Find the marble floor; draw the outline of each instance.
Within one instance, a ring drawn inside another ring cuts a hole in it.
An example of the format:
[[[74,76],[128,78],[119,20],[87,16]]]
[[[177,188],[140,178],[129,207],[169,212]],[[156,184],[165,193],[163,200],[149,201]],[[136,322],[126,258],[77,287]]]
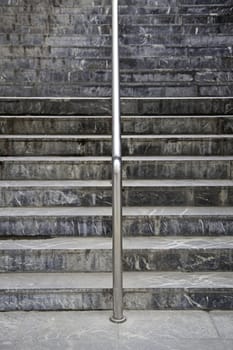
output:
[[[124,350],[152,350],[233,350],[233,311],[216,311],[207,313],[202,311],[126,311],[127,320],[124,324],[116,325],[109,321],[110,312],[10,312],[0,313],[0,350],[7,350],[82,350],[115,350],[119,349]]]

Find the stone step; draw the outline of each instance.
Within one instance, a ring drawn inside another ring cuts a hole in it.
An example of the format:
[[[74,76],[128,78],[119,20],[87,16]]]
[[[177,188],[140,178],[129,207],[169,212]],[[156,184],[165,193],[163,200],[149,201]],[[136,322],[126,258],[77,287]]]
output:
[[[123,205],[128,206],[137,206],[139,202],[143,206],[186,206],[214,206],[218,205],[219,207],[223,205],[229,206],[233,206],[233,181],[217,180],[205,181],[201,180],[129,180],[123,182],[124,187],[123,190]]]
[[[29,180],[25,181],[0,181],[0,207],[43,207],[96,206],[112,206],[112,190],[111,181],[104,180],[74,181],[36,181]],[[139,204],[146,206],[213,206],[233,206],[233,180],[130,180],[123,180],[123,186],[122,201],[124,206],[135,206]]]
[[[112,167],[110,157],[29,157],[11,157],[0,157],[0,179],[3,180],[73,180],[110,180]],[[151,157],[146,156],[142,157],[135,157],[123,157],[123,178],[126,179],[217,179],[227,179],[231,180],[233,177],[233,157],[212,157],[208,156],[202,157],[195,156]]]
[[[212,157],[208,156],[202,157],[194,156],[152,157],[123,157],[123,177],[127,179],[194,179],[232,179],[233,175],[232,168],[233,162],[232,164],[233,157]]]
[[[158,87],[181,86],[186,85],[190,87],[193,85],[199,86],[211,84],[215,82],[219,84],[231,84],[233,80],[233,76],[232,72],[227,71],[225,66],[221,66],[217,70],[212,59],[212,68],[211,66],[207,69],[200,69],[198,70],[191,66],[191,61],[189,57],[185,59],[176,59],[179,65],[188,63],[188,67],[177,69],[179,68],[167,69],[163,68],[157,69],[152,69],[153,65],[150,69],[140,69],[140,62],[137,63],[138,67],[127,68],[130,64],[130,60],[126,60],[126,66],[122,66],[120,78],[122,89],[144,86],[147,87]],[[86,87],[90,86],[90,80],[93,86],[98,86],[107,87],[111,86],[112,75],[110,67],[101,72],[100,68],[93,69],[88,72],[80,71],[71,73],[69,66],[62,71],[63,80],[65,81],[69,80],[72,85],[79,83]],[[40,71],[40,83],[45,84],[49,82],[55,83],[54,72],[45,69]],[[17,82],[20,81],[22,72],[19,72],[14,78]],[[127,40],[129,45],[136,40],[133,36]],[[32,75],[32,69],[27,69],[24,74]],[[37,76],[31,77],[31,83],[36,82]],[[5,74],[10,78],[11,71],[8,69]],[[209,59],[206,66],[210,65],[211,60]],[[147,64],[150,64],[151,60],[148,60]],[[167,59],[165,57],[162,62]],[[231,63],[231,59],[227,60]],[[169,63],[167,63],[167,67],[169,67]],[[227,61],[225,58],[225,64]]]
[[[132,98],[131,99],[123,98],[121,100],[122,109],[122,113],[131,115],[136,113],[140,115],[220,115],[230,115],[233,107],[233,99],[226,97],[218,97],[194,98],[190,97],[162,98],[151,98]]]
[[[70,13],[68,22],[67,17],[61,14],[56,17],[59,21],[63,21],[63,26],[52,26],[51,36],[43,37],[46,32],[46,26],[32,36],[28,31],[21,31],[19,38],[15,32],[9,30],[15,23],[15,15],[7,16],[8,34],[6,28],[3,32],[3,23],[0,24],[1,44],[4,45],[11,43],[14,45],[22,44],[27,45],[40,45],[56,47],[66,47],[69,39],[69,47],[78,47],[76,46],[91,47],[106,44],[111,45],[111,16],[99,14],[93,23],[90,20],[88,28],[85,26],[87,19],[79,13]],[[143,28],[147,33],[157,27],[158,31],[153,34],[158,37],[160,33],[165,40],[166,38],[164,34],[170,35],[174,34],[187,35],[196,33],[197,36],[201,34],[212,34],[215,32],[218,36],[223,33],[228,35],[232,33],[231,22],[231,16],[218,15],[213,13],[178,13],[179,9],[170,7],[170,14],[167,14],[168,8],[156,8],[157,13],[148,14],[144,15],[140,14],[131,15],[128,13],[123,14],[119,17],[120,31],[120,41],[124,35],[130,33],[139,34],[142,39],[144,32],[139,28]],[[5,22],[5,17],[0,12],[0,20]],[[26,17],[27,21],[31,16],[30,11]],[[200,29],[195,32],[194,27]],[[136,28],[133,33],[132,28]],[[77,42],[77,33],[79,39]],[[215,27],[216,31],[212,31]],[[73,27],[76,23],[76,28]],[[229,32],[226,31],[229,27]],[[146,40],[146,35],[143,39]]]
[[[122,115],[224,115],[231,115],[233,108],[233,97],[177,97],[141,98],[137,98],[121,98],[121,107]],[[0,97],[0,115],[94,115],[111,115],[111,98],[79,98],[25,97]]]
[[[174,15],[172,16],[154,16],[140,17],[136,18],[125,16],[121,19],[119,43],[121,48],[128,45],[155,45],[166,45],[170,47],[186,48],[188,44],[193,44],[194,47],[198,47],[198,42],[200,43],[199,47],[204,47],[204,42],[214,48],[223,47],[230,44],[233,32],[232,28],[231,21],[221,23],[216,16],[194,16],[190,15],[180,16]],[[89,25],[87,29],[83,24],[79,24],[78,32],[74,33],[74,29],[70,24],[62,28],[54,28],[53,35],[46,37],[41,33],[35,37],[30,37],[27,32],[19,37],[13,34],[10,36],[0,32],[1,44],[3,49],[4,57],[7,57],[7,45],[13,42],[13,47],[20,50],[20,45],[30,46],[33,41],[37,40],[37,45],[46,47],[50,46],[56,52],[65,52],[65,50],[81,48],[86,52],[87,49],[97,50],[95,52],[100,52],[100,47],[105,47],[105,53],[110,53],[107,48],[111,46],[111,25],[107,24],[99,24]],[[39,79],[48,80],[45,75],[39,73]],[[72,72],[72,77],[79,73],[84,74],[81,71]],[[133,19],[135,23],[129,24],[125,22]],[[86,72],[88,80],[90,79],[89,71]],[[69,46],[66,45],[69,40]],[[81,57],[81,51],[78,56]],[[47,72],[51,75],[51,72]],[[206,22],[211,21],[211,23]]]
[[[147,70],[143,71],[139,70],[135,71],[126,70],[122,72],[120,78],[123,86],[133,86],[134,83],[135,86],[145,84],[145,86],[164,86],[169,85],[178,86],[185,83],[189,85],[205,85],[215,82],[219,84],[223,82],[230,83],[233,81],[233,75],[229,72],[222,70],[212,70],[211,72],[208,70],[195,71],[194,68],[190,69],[186,68],[185,70],[168,70],[164,69],[156,70]],[[101,79],[106,81],[110,79],[110,75],[109,77],[107,72],[100,77],[98,73],[93,73],[93,82]],[[84,80],[80,74],[80,81]]]
[[[153,14],[155,15],[137,16],[123,15],[119,18],[120,30],[120,44],[126,44],[125,38],[131,35],[135,37],[137,43],[139,38],[143,44],[148,43],[152,44],[154,39],[158,42],[159,39],[165,43],[169,38],[172,45],[172,36],[176,36],[176,43],[183,41],[185,36],[191,38],[195,35],[201,39],[201,35],[211,35],[215,34],[218,36],[224,35],[224,36],[232,34],[231,22],[226,20],[225,22],[218,21],[221,18],[210,14],[193,14],[189,14],[179,15],[174,13],[167,16]],[[66,47],[69,39],[69,47],[97,47],[103,45],[111,45],[111,16],[98,16],[96,23],[91,24],[86,29],[83,24],[79,23],[78,32],[78,42],[77,36],[72,33],[72,26],[68,27],[67,22],[62,29],[60,28],[54,28],[53,34],[45,38],[41,32],[36,37],[38,45],[44,43],[45,46],[60,47]],[[9,39],[16,45],[22,43],[30,45],[30,36],[26,33],[22,33],[20,38],[13,34],[7,37],[2,34],[2,44],[9,44]],[[76,23],[83,20],[83,17],[76,15]],[[142,32],[142,26],[145,31]]]
[[[112,309],[112,275],[107,273],[6,273],[1,275],[0,300],[0,311],[11,311],[22,310],[26,311],[35,310],[41,311],[56,310],[99,310]],[[125,272],[123,276],[124,294],[124,305],[125,309],[149,310],[168,309],[174,310],[183,309],[209,310],[228,309],[233,309],[232,297],[233,289],[233,272],[202,272],[196,273],[174,272]]]
[[[204,57],[203,55],[197,56],[172,56],[164,55],[156,58],[144,57],[133,57],[126,59],[120,58],[121,71],[132,71],[136,72],[141,71],[165,70],[166,71],[176,70],[192,72],[193,70],[202,72],[205,70],[228,72],[233,66],[233,57],[228,55],[220,57],[215,55]],[[9,61],[6,57],[1,59],[1,68],[9,72],[12,66],[18,64],[19,69],[24,69],[24,71],[29,72],[39,69],[46,74],[50,64],[54,64],[57,70],[62,70],[67,77],[71,69],[75,71],[76,67],[82,65],[86,71],[90,72],[103,71],[107,71],[111,70],[111,58],[107,59],[103,58],[90,58],[84,62],[81,58],[71,59],[73,58],[61,58],[57,57],[55,62],[50,58],[41,58],[39,61],[35,58],[30,57],[26,58],[13,58]]]
[[[41,156],[45,155],[57,156],[61,155],[68,156],[110,156],[112,152],[112,139],[111,135],[82,135],[78,136],[62,135],[0,135],[0,156]],[[222,135],[122,135],[122,151],[123,155],[130,155],[141,156],[145,155],[150,156],[162,155],[166,156],[185,155],[209,156],[214,155],[233,155],[233,135],[226,134]]]
[[[231,1],[227,0],[223,3],[222,1],[218,0],[182,0],[178,3],[174,2],[174,3],[169,0],[157,0],[155,7],[152,0],[122,0],[118,7],[125,8],[131,6],[147,8],[153,9],[154,11],[158,8],[163,8],[167,10],[168,7],[175,8],[184,7],[188,5],[191,7],[212,8],[212,7],[216,8],[217,7],[224,8],[231,5]],[[83,10],[90,11],[94,10],[98,11],[103,14],[103,10],[107,9],[106,13],[109,13],[111,5],[111,0],[95,0],[95,3],[89,2],[83,2],[83,0],[76,0],[77,7],[74,7],[72,1],[68,2],[64,0],[60,0],[61,8],[61,13],[65,13],[75,11],[79,13]],[[41,4],[43,4],[42,10],[46,11],[50,7],[50,3],[44,0],[40,2],[35,2],[32,8],[36,10],[41,9]],[[30,5],[25,5],[25,7],[23,3],[19,3],[13,4],[12,2],[11,6],[13,7],[17,6],[17,8],[23,12],[31,10]]]
[[[18,134],[33,135],[44,135],[57,135],[61,134],[65,135],[100,134],[111,134],[112,130],[112,120],[111,116],[49,116],[1,116],[0,118],[1,134]]]
[[[233,116],[186,116],[162,116],[164,117],[156,116],[122,116],[122,130],[123,134],[155,134],[153,135],[160,134],[229,134],[233,133]]]
[[[233,151],[233,136],[224,134],[226,135],[136,135],[122,135],[122,149],[123,155],[134,155],[138,156],[145,155],[149,156],[164,155],[172,156],[179,155],[195,155],[199,156],[224,155],[232,155]]]
[[[181,7],[171,6],[155,7],[154,5],[150,7],[138,7],[133,4],[133,6],[119,6],[120,17],[119,15],[120,33],[123,33],[123,29],[135,25],[166,25],[179,25],[195,23],[198,24],[206,24],[208,27],[215,23],[218,24],[231,23],[231,19],[228,12],[230,8],[226,6],[206,6],[205,8],[198,6],[189,6]],[[86,35],[107,34],[111,34],[111,12],[109,8],[106,14],[106,9],[97,7],[91,9],[85,9],[80,7],[71,9],[65,13],[57,13],[53,15],[53,21],[55,18],[55,24],[52,20],[48,23],[53,30],[51,31],[52,35],[56,34],[71,35],[77,34],[81,35],[86,34]],[[8,15],[8,27],[11,28],[14,21],[14,15]],[[183,20],[186,17],[192,17],[196,18],[200,16],[200,20],[193,21]],[[46,32],[46,26],[44,26],[36,34],[42,34]],[[6,23],[5,17],[1,15],[0,18],[3,22],[0,27],[2,30],[4,22]],[[30,18],[30,12],[24,17],[26,22],[29,22]],[[89,23],[88,29],[85,25],[88,19],[89,19]],[[49,40],[44,41],[49,44],[53,43]],[[223,11],[227,11],[224,17]],[[225,16],[227,21],[222,20]],[[4,33],[7,32],[3,30],[0,32]],[[97,26],[100,28],[98,33]],[[36,27],[34,22],[34,27]]]
[[[178,237],[174,238],[168,237],[133,237],[124,239],[123,265],[124,271],[184,271],[188,272],[205,271],[231,271],[233,267],[233,237],[205,237],[201,238],[189,237]],[[112,268],[112,238],[62,238],[64,237],[42,240],[6,240],[0,241],[0,272],[99,272],[110,272]]]
[[[30,238],[46,238],[67,236],[86,237],[90,236],[103,237],[110,237],[112,234],[112,219],[111,215],[112,211],[110,207],[77,207],[61,208],[57,207],[37,208],[1,208],[0,215],[0,236],[3,238],[15,238],[19,239]],[[233,207],[206,207],[123,207],[123,235],[128,236],[219,236],[219,235],[229,236],[233,235]]]
[[[65,135],[100,134],[112,134],[112,120],[111,116],[17,116],[0,116],[0,134],[9,134],[13,135],[17,134],[32,135],[52,135],[61,134]],[[229,134],[233,133],[233,116],[162,116],[121,116],[122,134],[225,134]]]
[[[111,102],[110,98],[79,98],[39,97],[14,97],[16,98],[9,97],[5,97],[0,99],[0,115],[13,115],[17,116],[24,115],[92,115],[94,111],[95,115],[111,115]]]
[[[184,29],[187,27],[190,28],[195,25],[203,28],[204,32],[208,32],[208,29],[217,26],[220,30],[220,34],[222,26],[225,29],[231,22],[230,16],[225,16],[227,20],[223,21],[221,15],[217,16],[213,14],[209,13],[203,14],[177,14],[177,12],[175,17],[174,12],[178,10],[175,8],[171,9],[171,17],[158,16],[149,14],[144,16],[139,16],[121,15],[119,22],[122,26],[128,26],[133,25],[146,27],[150,25],[152,26],[156,26],[160,28],[166,27],[167,33],[177,32],[177,28]],[[110,19],[106,18],[105,23]],[[130,20],[130,25],[128,24]],[[174,26],[174,31],[172,30]]]
[[[206,11],[197,6],[193,7],[190,6],[186,7],[151,7],[151,8],[131,6],[119,7],[120,17],[119,15],[120,34],[124,34],[124,28],[126,33],[133,26],[143,26],[143,29],[149,25],[153,28],[155,26],[180,26],[181,28],[185,25],[196,24],[196,25],[205,24],[207,28],[214,24],[221,25],[232,22],[231,16],[226,11],[225,15],[222,10],[229,11],[229,7],[212,7],[208,6]],[[31,25],[34,30],[34,45],[38,45],[42,43],[40,36],[44,34],[48,34],[48,30],[47,26],[50,25],[52,39],[44,37],[45,46],[54,46],[58,45],[58,40],[53,40],[54,35],[60,36],[64,35],[71,36],[81,36],[86,35],[90,37],[92,33],[94,37],[97,35],[111,35],[111,10],[107,14],[105,8],[102,8],[101,11],[96,11],[96,7],[88,11],[80,8],[74,8],[67,13],[54,13],[49,22],[45,14],[44,16],[44,26],[39,26],[34,24],[30,15],[34,12],[29,13],[23,17],[26,28]],[[17,23],[14,15],[8,15],[6,20],[6,16],[0,14],[0,33],[4,34],[7,32],[12,33],[15,23],[19,29],[19,23]],[[60,44],[64,47],[68,45],[63,40]],[[30,34],[29,30],[25,30],[20,32]],[[11,40],[14,45],[18,41]],[[89,19],[88,27],[85,25]],[[37,17],[38,23],[41,18]],[[142,29],[139,33],[143,35]],[[13,34],[10,39],[14,39]],[[168,29],[166,33],[170,34]],[[87,47],[90,46],[87,41]],[[28,41],[25,43],[33,43]],[[194,9],[194,12],[189,10]]]
[[[110,180],[71,181],[33,181],[30,180],[26,181],[0,181],[0,207],[37,207],[76,206],[112,206],[112,188]]]
[[[168,56],[193,56],[209,55],[212,56],[216,55],[223,56],[230,55],[231,51],[226,45],[230,45],[232,38],[226,35],[223,37],[227,37],[226,43],[224,46],[224,40],[221,40],[221,36],[216,36],[216,34],[203,36],[203,40],[201,40],[202,36],[199,36],[190,41],[187,39],[183,44],[179,45],[164,39],[158,40],[157,43],[154,39],[153,45],[146,41],[144,33],[141,39],[135,42],[135,38],[131,38],[133,42],[127,42],[123,45],[121,44],[119,49],[120,57],[125,58],[145,57],[156,58],[167,55]],[[89,58],[98,57],[109,59],[111,58],[111,45],[104,45],[97,47],[52,47],[50,52],[48,47],[43,47],[39,46],[37,50],[30,51],[30,45],[25,52],[30,52],[30,57],[38,58],[38,50],[43,58],[44,57],[54,58],[58,57],[67,59],[67,57],[89,60]],[[15,45],[13,52],[9,49],[9,46],[1,46],[3,58],[11,57],[15,57],[15,52],[19,53],[22,55],[24,51],[22,45]],[[71,35],[72,29],[73,28],[67,27],[66,35]],[[62,35],[65,33],[58,30],[57,35]],[[97,36],[98,26],[93,34]],[[223,92],[219,96],[228,96]],[[170,96],[162,94],[158,96]],[[89,81],[89,86],[93,87]],[[141,96],[150,96],[148,95],[138,95]],[[184,95],[175,95],[179,97]],[[23,95],[15,95],[19,97]],[[128,95],[120,95],[125,97]],[[228,98],[232,98],[230,94]],[[82,83],[85,87],[85,82]],[[156,95],[151,95],[152,98]],[[154,46],[156,43],[156,50]],[[189,98],[191,96],[185,95]],[[50,96],[54,96],[51,93]]]
[[[231,0],[227,0],[223,3],[221,0],[181,0],[180,3],[181,4],[187,6],[193,6],[198,5],[196,6],[203,5],[208,5],[206,6],[213,4],[214,6],[217,5],[229,6],[231,4]]]
[[[182,69],[187,71],[208,69],[215,70],[226,71],[232,67],[232,57],[224,56],[210,56],[206,57],[200,56],[170,56],[166,56],[161,55],[161,57],[154,58],[146,57],[130,58],[126,59],[120,58],[120,64],[122,69],[133,70],[131,71],[147,70],[149,67],[151,70],[166,69]],[[104,62],[103,60],[95,62],[95,65],[91,60],[86,63],[86,69],[97,69],[97,66],[103,69]],[[35,68],[35,61],[32,60],[28,62]],[[57,66],[62,66],[61,61],[57,60]],[[6,68],[9,69],[9,68],[6,61]],[[23,60],[18,63],[23,64]],[[110,62],[109,63],[109,67],[111,67]]]
[[[122,36],[120,40],[121,49],[120,51],[123,56],[130,51],[126,49],[127,44],[135,47],[135,50],[139,50],[139,44],[147,45],[167,45],[167,50],[174,48],[178,48],[180,52],[184,52],[186,48],[192,46],[194,49],[207,46],[207,45],[211,48],[222,48],[226,45],[230,45],[232,38],[232,30],[231,28],[227,34],[227,27],[223,27],[219,30],[220,24],[216,24],[216,26],[210,26],[204,29],[200,25],[196,25],[196,32],[194,27],[179,26],[174,28],[173,30],[169,30],[169,35],[167,28],[160,30],[160,27],[147,25],[143,25],[144,32],[141,34],[141,25],[124,26],[125,31],[120,32]],[[94,35],[97,35],[97,26],[93,31]],[[103,45],[109,40],[105,39],[102,39]],[[218,35],[220,31],[221,35]],[[150,49],[149,52],[153,52]],[[132,47],[131,51],[133,51]]]
[[[148,23],[143,23],[141,17],[135,18],[137,23],[124,23],[130,19],[126,16],[122,17],[119,33],[120,53],[125,53],[127,44],[139,47],[140,43],[147,46],[155,44],[160,45],[168,45],[163,52],[173,47],[185,49],[188,44],[193,44],[193,47],[204,47],[204,43],[208,44],[213,48],[222,48],[226,45],[230,45],[232,37],[231,16],[224,16],[198,15],[188,15],[180,16],[176,14],[167,16],[159,15],[144,17],[144,21],[148,20]],[[52,53],[73,53],[75,48],[81,58],[82,54],[78,49],[82,48],[86,54],[90,49],[94,53],[102,52],[109,56],[111,44],[111,24],[90,24],[87,29],[82,23],[77,25],[76,30],[69,22],[63,27],[54,27],[53,31],[53,35],[43,40],[43,32],[37,38],[37,48],[44,44],[44,50],[42,54],[46,52],[46,47],[50,46]],[[30,46],[30,40],[28,36],[18,38],[12,35],[2,40],[3,56],[6,57],[13,51],[7,51],[7,44],[13,41],[13,48],[20,50],[20,44],[24,43],[26,47]],[[75,41],[75,36],[80,39]],[[68,47],[67,44],[68,39],[70,42]],[[61,38],[60,42],[58,38]]]
[[[94,180],[98,179],[103,180],[111,179],[111,157],[98,157],[92,156],[94,157],[0,157],[0,178],[3,180],[21,180],[25,179],[32,180],[84,180]]]
[[[167,43],[170,47],[174,46],[186,47],[187,43],[192,43],[197,47],[197,39],[202,47],[204,42],[211,42],[211,46],[221,46],[229,44],[233,32],[232,30],[231,21],[221,22],[220,17],[208,15],[187,15],[181,16],[177,15],[163,16],[150,15],[142,17],[122,16],[120,20],[119,39],[120,47],[129,44],[133,45],[163,44]],[[94,48],[111,46],[111,25],[106,23],[101,23],[91,24],[87,27],[80,23],[78,27],[78,33],[74,33],[74,29],[69,22],[70,26],[66,25],[62,28],[54,28],[53,34],[45,38],[43,34],[37,35],[33,40],[37,39],[37,46],[42,44],[46,47],[49,46],[57,48],[63,48],[67,47],[67,42],[69,39],[69,48]],[[29,45],[33,39],[27,33],[21,34],[21,38],[13,34],[8,37],[1,32],[1,44],[6,45],[13,42],[14,46],[17,47],[21,44]],[[106,22],[112,19],[108,17]],[[100,23],[102,18],[98,17]],[[127,21],[131,21],[130,25]]]

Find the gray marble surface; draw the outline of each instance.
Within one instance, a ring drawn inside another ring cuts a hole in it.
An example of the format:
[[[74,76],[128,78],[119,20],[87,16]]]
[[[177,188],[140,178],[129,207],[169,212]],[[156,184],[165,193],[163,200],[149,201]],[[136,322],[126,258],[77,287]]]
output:
[[[111,207],[75,207],[58,207],[30,208],[26,207],[10,208],[1,208],[0,215],[0,234],[9,237],[19,237],[40,236],[42,237],[67,236],[96,236],[111,237],[112,233]],[[233,212],[232,207],[209,207],[133,207],[123,208],[123,234],[126,236],[136,236],[140,235],[145,236],[205,236],[232,235],[233,231]]]
[[[204,237],[176,237],[172,238],[168,237],[125,237],[123,243],[123,248],[126,250],[160,250],[158,251],[173,249],[183,249],[187,250],[198,249],[233,249],[233,237],[210,237],[212,238]],[[57,238],[41,240],[4,240],[0,241],[0,249],[5,250],[22,250],[26,249],[35,250],[45,250],[49,249],[56,250],[84,250],[88,249],[99,250],[108,250],[112,248],[112,242],[111,238],[104,238],[100,237],[96,238],[90,238],[71,237],[69,238]]]
[[[214,288],[233,288],[233,272],[200,272],[196,273],[174,272],[147,272],[146,274],[142,272],[124,272],[123,275],[124,286],[125,290],[130,291],[133,289],[146,291],[155,288],[159,288],[163,289],[170,288],[184,288],[191,289]],[[17,289],[21,290],[26,289],[36,290],[40,288],[45,289],[54,289],[61,288],[65,290],[70,288],[83,289],[108,289],[112,287],[112,273],[90,273],[87,274],[83,273],[7,273],[1,275],[0,288],[2,289]]]
[[[40,157],[12,157],[0,157],[0,179],[5,180],[82,180],[111,179],[111,157],[56,157],[54,156],[50,157],[46,156]],[[197,156],[147,156],[140,157],[135,156],[131,157],[123,157],[123,179],[175,179],[232,179],[233,171],[233,157],[226,156],[222,157],[212,156],[201,157]]]
[[[18,312],[0,313],[0,337],[1,349],[6,350],[40,350],[45,349],[52,350],[56,349],[61,350],[65,349],[70,350],[78,349],[85,350],[120,350],[144,350],[188,350],[200,349],[203,350],[231,350],[233,343],[232,332],[222,332],[223,327],[229,328],[232,324],[233,316],[233,312],[215,312],[207,313],[200,311],[126,311],[127,322],[120,325],[113,324],[108,320],[112,312],[101,312],[45,312],[41,313],[35,312]]]
[[[91,156],[95,155],[106,156],[111,156],[111,135],[82,135],[78,136],[72,135],[48,135],[50,136],[39,135],[33,136],[29,135],[0,135],[0,156],[24,156],[25,154],[29,156],[41,156],[45,155],[56,156],[60,155],[79,156]],[[233,135],[136,135],[122,135],[122,154],[125,156],[139,156],[148,155],[152,156],[161,155],[165,156],[186,155],[200,156],[223,155],[232,155],[232,143]]]
[[[40,187],[38,188],[49,187],[53,188],[68,187],[74,188],[79,187],[111,187],[111,180],[65,180],[61,182],[56,180],[52,181],[44,181],[40,180],[36,181],[31,180],[25,181],[13,181],[15,180],[7,181],[8,180],[2,181],[0,179],[0,184],[1,188],[6,188],[10,187],[17,188]],[[123,180],[123,186],[130,187],[186,187],[192,186],[193,187],[199,187],[204,186],[208,187],[219,186],[233,186],[233,180],[208,180],[204,179],[194,180],[190,179],[178,180],[163,180],[165,179],[158,180]]]
[[[64,238],[58,238],[39,240],[4,240],[0,241],[0,271],[3,272],[75,272],[107,272],[111,271],[112,263],[112,239],[103,237],[93,238],[70,237]],[[123,256],[123,266],[126,271],[185,271],[189,272],[198,271],[232,271],[232,263],[233,238],[230,236],[222,237],[125,237],[123,244],[124,249]]]
[[[86,134],[111,134],[111,116],[36,116],[12,116],[0,116],[0,134],[22,134],[22,129],[24,135],[27,134],[63,134],[75,135]],[[233,123],[233,118],[230,116],[218,116],[158,116],[121,116],[122,130],[122,134],[215,134],[232,133]]]
[[[229,216],[233,215],[232,207],[164,207],[131,207],[123,208],[123,216],[141,215],[144,216],[160,216],[164,215],[169,216],[198,216],[203,215],[210,216],[229,215]],[[92,208],[83,207],[79,208],[49,208],[49,210],[46,208],[25,208],[6,208],[2,208],[0,212],[0,216],[13,216],[13,217],[18,215],[29,216],[33,215],[38,216],[42,216],[61,215],[65,216],[74,215],[78,216],[81,215],[111,215],[111,208],[100,208],[102,207]]]
[[[122,73],[120,78],[123,82],[121,94],[125,96],[185,96],[226,95],[231,96],[232,92],[231,64],[226,64],[225,57],[231,55],[231,33],[226,13],[231,10],[229,2],[220,4],[216,7],[213,3],[206,5],[193,3],[189,11],[184,4],[175,1],[127,2],[120,6],[120,49]],[[3,60],[0,65],[4,75],[1,84],[4,96],[47,96],[51,95],[70,96],[111,96],[111,75],[109,71],[111,64],[111,26],[109,1],[96,2],[68,1],[49,6],[47,1],[41,1],[40,7],[36,4],[24,13],[23,3],[11,2],[11,6],[4,6],[8,2],[2,1],[2,13],[7,19],[2,20],[3,34],[7,30],[14,35],[3,35],[1,41],[1,53]],[[44,57],[41,61],[36,62],[38,57]],[[24,74],[18,68],[23,67]],[[30,23],[31,29],[26,30]],[[36,19],[31,23],[30,18]],[[35,15],[40,11],[40,16]]]
[[[24,273],[7,273],[3,274],[0,283],[0,311],[7,311],[23,310],[27,311],[36,310],[41,311],[76,310],[110,310],[112,307],[112,277],[111,273],[37,273]],[[214,310],[220,309],[225,310],[233,309],[232,298],[233,281],[232,272],[203,272],[198,273],[166,272],[162,273],[154,272],[146,272],[148,273],[136,272],[130,273],[124,272],[124,304],[127,309],[132,310]]]

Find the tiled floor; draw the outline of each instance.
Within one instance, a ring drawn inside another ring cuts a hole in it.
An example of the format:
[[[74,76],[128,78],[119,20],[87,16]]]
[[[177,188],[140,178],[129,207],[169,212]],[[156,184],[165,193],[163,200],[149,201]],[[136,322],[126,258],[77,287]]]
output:
[[[126,311],[127,322],[119,325],[111,323],[108,319],[112,312],[16,312],[0,313],[0,349],[3,350],[67,350],[76,349],[80,350],[84,349],[91,350],[114,350],[118,349],[125,350],[138,350],[142,349],[151,350],[233,350],[233,311],[218,311],[209,313],[201,311]]]

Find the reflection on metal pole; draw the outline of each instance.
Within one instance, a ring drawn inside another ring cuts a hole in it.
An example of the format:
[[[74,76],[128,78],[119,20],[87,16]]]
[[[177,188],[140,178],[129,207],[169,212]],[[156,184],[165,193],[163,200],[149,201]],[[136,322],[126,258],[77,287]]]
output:
[[[122,170],[121,147],[121,134],[120,111],[120,93],[119,70],[119,48],[118,17],[118,0],[112,0],[112,142],[113,146],[112,151],[112,197],[113,195],[112,204],[112,216],[113,238],[113,314],[110,320],[115,323],[123,323],[126,319],[123,314],[123,288],[122,265]]]

